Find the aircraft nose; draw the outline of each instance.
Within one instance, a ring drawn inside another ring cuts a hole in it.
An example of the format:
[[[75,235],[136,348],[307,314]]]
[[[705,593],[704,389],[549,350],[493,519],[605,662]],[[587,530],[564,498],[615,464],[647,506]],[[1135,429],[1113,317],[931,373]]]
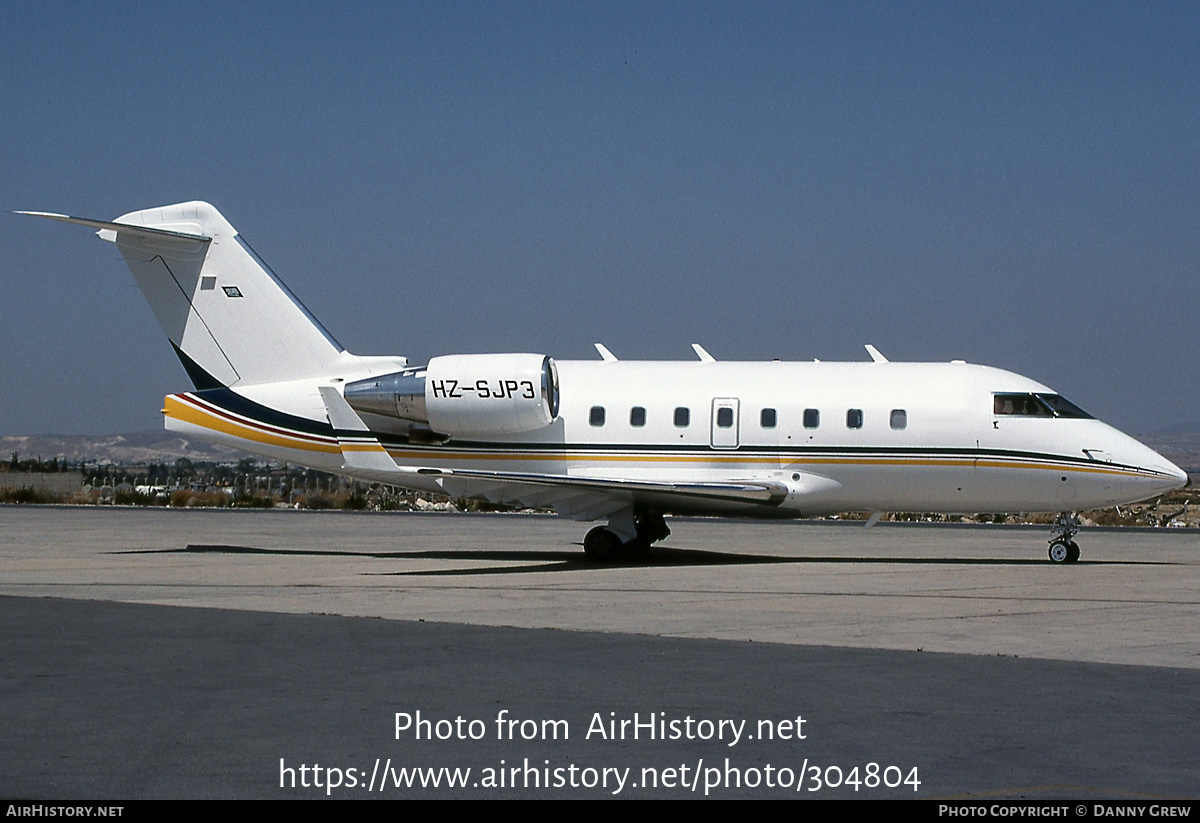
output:
[[[1167,461],[1168,473],[1173,475],[1176,481],[1176,485],[1172,488],[1176,489],[1189,487],[1191,484],[1191,479],[1188,473],[1172,463]]]
[[[1187,472],[1162,455],[1141,444],[1137,444],[1140,449],[1140,459],[1136,456],[1138,452],[1131,452],[1129,456],[1134,457],[1133,465],[1140,465],[1154,474],[1153,479],[1148,478],[1154,489],[1154,494],[1165,494],[1189,486],[1192,481]]]

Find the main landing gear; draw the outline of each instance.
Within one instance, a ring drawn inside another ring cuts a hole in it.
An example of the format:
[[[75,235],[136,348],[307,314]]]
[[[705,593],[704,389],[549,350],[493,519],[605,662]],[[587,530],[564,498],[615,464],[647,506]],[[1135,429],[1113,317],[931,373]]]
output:
[[[1080,556],[1080,550],[1077,544],[1071,539],[1079,532],[1080,522],[1078,516],[1073,513],[1064,512],[1057,517],[1052,525],[1054,536],[1050,539],[1048,555],[1051,562],[1057,564],[1073,563],[1077,562]]]
[[[610,563],[625,559],[644,556],[652,544],[665,539],[670,533],[662,515],[657,513],[645,513],[634,515],[631,510],[624,510],[613,515],[606,526],[597,526],[589,531],[583,541],[585,556],[594,563]]]

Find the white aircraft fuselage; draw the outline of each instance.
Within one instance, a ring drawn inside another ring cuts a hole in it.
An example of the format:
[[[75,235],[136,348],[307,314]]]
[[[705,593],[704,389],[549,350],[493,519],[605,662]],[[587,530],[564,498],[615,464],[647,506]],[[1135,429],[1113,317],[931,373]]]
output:
[[[1142,500],[1181,487],[1187,475],[1148,447],[1097,419],[994,414],[996,394],[1055,395],[1050,388],[1011,372],[967,363],[915,363],[556,361],[562,398],[558,417],[542,430],[422,443],[409,441],[413,426],[370,415],[362,415],[397,466],[413,470],[428,467],[670,483],[770,480],[787,488],[786,497],[769,503],[682,498],[663,507],[673,513],[741,514],[768,517],[811,517],[847,511],[1024,512],[1087,509]],[[277,459],[378,481],[377,473],[368,467],[347,467],[318,390],[370,376],[364,371],[320,379],[244,387],[236,394],[283,414],[271,421],[209,392],[174,395],[167,400],[166,427]],[[440,476],[405,473],[404,486],[444,493]],[[731,408],[732,425],[722,428],[716,420],[721,408]],[[850,429],[846,416],[861,411],[861,425]],[[687,425],[675,425],[676,410],[687,409]],[[815,426],[805,427],[805,410],[816,410]],[[644,409],[644,424],[631,425],[635,409]],[[903,428],[892,428],[893,412],[903,412]],[[763,426],[763,411],[773,412],[774,425]],[[604,409],[603,423],[592,421],[593,409]]]
[[[118,245],[197,389],[165,398],[166,428],[276,459],[397,486],[518,505],[547,506],[582,520],[609,519],[584,541],[589,554],[603,559],[627,547],[643,549],[667,533],[661,515],[686,513],[759,517],[809,517],[846,511],[995,512],[1071,511],[1139,501],[1182,487],[1189,479],[1180,468],[1132,438],[1086,414],[1044,385],[1008,371],[966,363],[892,363],[870,347],[871,363],[716,361],[698,346],[696,362],[620,361],[599,345],[600,361],[555,361],[541,354],[452,355],[413,368],[404,357],[360,357],[344,351],[212,206],[188,203],[128,214],[110,223],[48,214],[39,216],[92,226]],[[1073,561],[1079,553],[1067,534],[1059,558]]]

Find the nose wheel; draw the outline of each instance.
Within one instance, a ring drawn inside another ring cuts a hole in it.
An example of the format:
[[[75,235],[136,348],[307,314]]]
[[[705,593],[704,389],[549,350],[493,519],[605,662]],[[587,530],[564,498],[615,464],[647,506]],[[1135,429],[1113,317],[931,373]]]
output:
[[[1049,551],[1049,559],[1056,564],[1073,563],[1077,562],[1080,556],[1080,550],[1078,546],[1074,541],[1061,539],[1057,539],[1050,542]]]
[[[1076,563],[1080,558],[1080,549],[1072,538],[1079,532],[1080,522],[1078,516],[1073,513],[1064,512],[1057,517],[1052,526],[1054,534],[1049,543],[1048,555],[1051,562],[1057,564]]]

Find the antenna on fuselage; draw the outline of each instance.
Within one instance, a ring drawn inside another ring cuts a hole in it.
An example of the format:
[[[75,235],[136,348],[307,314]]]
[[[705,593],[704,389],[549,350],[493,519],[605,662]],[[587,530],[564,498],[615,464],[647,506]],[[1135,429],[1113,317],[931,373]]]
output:
[[[601,343],[598,342],[593,344],[604,362],[617,362],[618,358],[605,346]]]

